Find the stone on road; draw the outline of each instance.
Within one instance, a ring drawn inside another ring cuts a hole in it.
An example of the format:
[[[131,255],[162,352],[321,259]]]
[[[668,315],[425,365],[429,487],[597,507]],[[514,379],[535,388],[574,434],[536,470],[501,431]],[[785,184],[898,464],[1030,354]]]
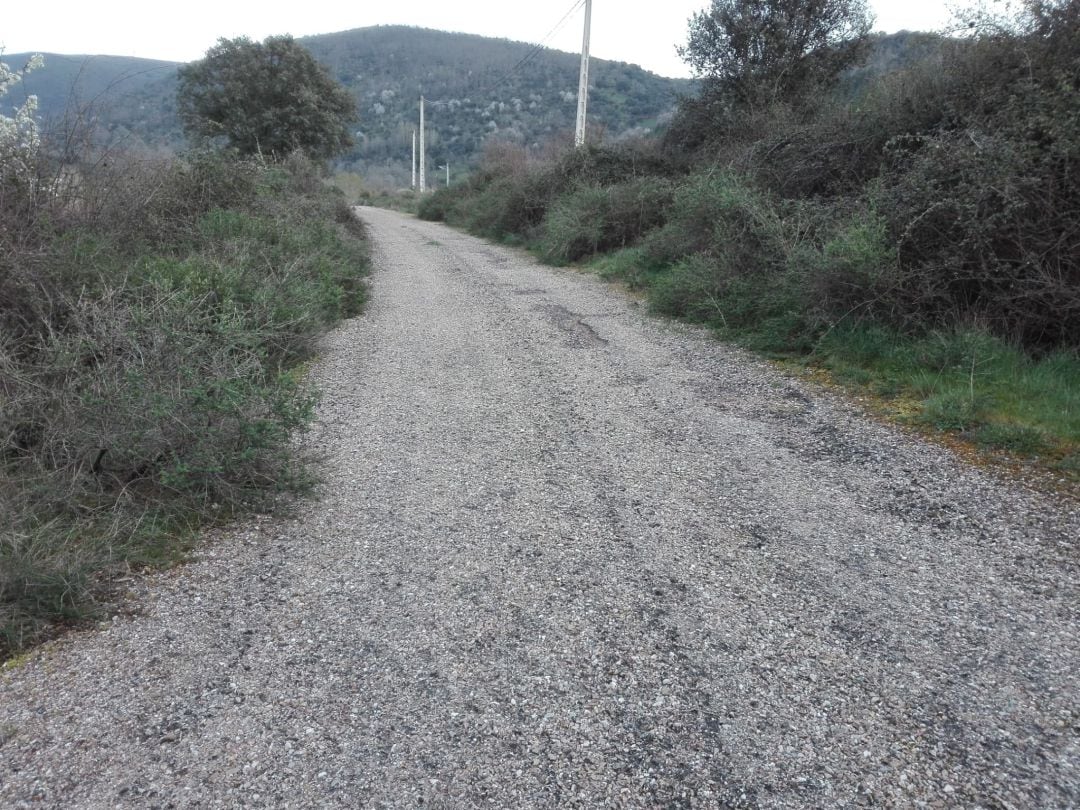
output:
[[[325,392],[310,448],[321,456],[321,496],[285,518],[256,520],[207,544],[192,564],[152,578],[133,609],[100,628],[63,637],[0,676],[0,807],[504,807],[1065,807],[1080,804],[1080,740],[1077,541],[1080,523],[1074,504],[1007,484],[709,338],[704,332],[648,318],[629,298],[586,276],[542,267],[520,254],[399,214],[363,208],[376,251],[371,310],[330,335],[313,373]]]

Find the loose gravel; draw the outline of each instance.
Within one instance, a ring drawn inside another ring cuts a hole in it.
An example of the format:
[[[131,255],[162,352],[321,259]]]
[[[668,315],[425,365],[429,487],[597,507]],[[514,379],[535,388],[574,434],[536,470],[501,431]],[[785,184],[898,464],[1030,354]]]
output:
[[[287,518],[257,520],[207,543],[194,563],[137,585],[128,610],[102,626],[49,644],[0,676],[0,807],[429,807],[433,808],[854,807],[1061,808],[1080,805],[1079,515],[1074,502],[1038,494],[964,465],[945,451],[854,413],[852,408],[692,329],[647,318],[633,301],[594,280],[393,212],[362,208],[374,242],[376,263],[370,312],[331,334],[314,372],[325,393],[310,449],[324,457],[322,497]]]

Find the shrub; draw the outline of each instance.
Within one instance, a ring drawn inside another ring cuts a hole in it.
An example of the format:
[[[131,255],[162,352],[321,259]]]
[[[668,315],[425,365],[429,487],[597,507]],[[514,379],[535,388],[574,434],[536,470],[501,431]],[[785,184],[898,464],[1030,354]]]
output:
[[[694,178],[685,186],[677,190],[668,223],[648,236],[642,247],[647,261],[664,266],[676,259],[669,272],[655,277],[651,299],[654,310],[705,322],[768,352],[808,349],[810,336],[805,313],[806,307],[800,275],[791,269],[791,235],[775,204],[729,174],[716,172]]]
[[[540,242],[542,255],[546,260],[560,264],[597,253],[604,240],[605,221],[608,217],[611,203],[609,189],[598,186],[584,186],[556,201],[546,214],[541,230],[542,234]]]
[[[774,265],[778,261],[776,232],[779,224],[776,211],[767,200],[734,174],[714,169],[690,177],[674,191],[671,207],[665,225],[649,234],[643,245],[646,259],[656,265],[671,264],[685,257],[700,253],[723,257],[728,266],[745,268],[749,272],[764,265]]]
[[[633,244],[646,234],[664,223],[672,193],[671,182],[659,178],[643,177],[626,182],[603,186],[582,186],[556,200],[549,209],[542,223],[540,249],[545,259],[559,263],[577,260],[596,253],[619,249]]]
[[[932,44],[915,48],[925,56],[909,66],[884,74],[855,94],[815,92],[798,110],[788,105],[773,105],[744,119],[738,134],[742,136],[732,151],[731,161],[765,188],[787,199],[860,195],[864,186],[879,177],[888,160],[887,144],[947,127],[951,114],[945,56],[952,51],[941,41],[931,40]]]
[[[355,314],[363,303],[366,251],[344,219],[342,198],[325,188],[308,161],[294,161],[266,171],[253,164],[197,155],[175,164],[125,161],[122,172],[90,167],[65,199],[47,196],[37,204],[49,209],[4,231],[0,281],[0,508],[11,520],[0,529],[0,655],[33,639],[43,625],[89,610],[114,566],[173,556],[198,524],[273,503],[279,493],[303,491],[309,481],[292,439],[311,419],[316,393],[294,369],[312,350],[316,337],[338,318]]]
[[[249,206],[255,202],[261,167],[257,162],[232,159],[218,153],[193,151],[174,160],[141,158],[123,154],[114,154],[105,159],[72,170],[73,181],[61,197],[51,202],[54,227],[69,235],[73,230],[110,235],[117,243],[131,246],[173,244],[184,239],[199,218],[212,209]]]
[[[550,167],[550,172],[556,179],[552,182],[555,188],[565,190],[577,185],[612,185],[643,177],[672,177],[681,173],[669,156],[665,154],[656,142],[632,140],[614,145],[592,144],[562,152]]]
[[[1033,347],[1080,344],[1080,258],[1067,237],[1080,215],[1080,138],[1041,145],[1008,136],[1008,132],[971,131],[928,137],[888,175],[880,205],[898,250],[900,273],[889,303],[907,320],[936,326],[959,318],[978,319],[1003,336],[1014,337]]]
[[[600,237],[618,245],[631,241],[631,231],[642,232],[657,215],[661,215],[665,196],[663,178],[675,172],[671,162],[654,145],[630,141],[615,147],[592,145],[579,149],[566,150],[544,161],[530,160],[523,150],[501,144],[490,146],[479,169],[466,183],[438,192],[423,201],[422,217],[444,220],[486,237],[531,242],[543,238],[542,223],[556,202],[590,187],[631,185],[615,192],[612,229],[621,229],[627,236]]]
[[[456,188],[448,187],[440,188],[432,194],[423,198],[419,204],[417,214],[421,220],[448,222],[450,213],[463,193],[464,187],[460,186]]]
[[[858,204],[850,211],[838,210],[840,206],[828,206],[787,204],[785,220],[786,231],[795,235],[790,242],[789,267],[800,279],[804,310],[809,322],[831,328],[841,321],[882,320],[888,323],[890,312],[882,300],[895,281],[896,259],[884,221],[870,205]]]
[[[635,246],[600,255],[596,257],[590,265],[590,269],[604,279],[623,282],[633,289],[642,289],[650,286],[650,274],[646,266],[641,248]]]
[[[867,196],[886,229],[884,240],[894,246],[893,280],[879,300],[878,316],[909,332],[945,327],[958,322],[979,322],[1006,339],[1017,339],[1033,351],[1080,344],[1080,268],[1072,234],[1080,213],[1080,138],[1074,123],[1080,115],[1075,87],[1080,80],[1080,22],[1074,2],[1028,4],[1028,17],[967,40],[944,42],[924,62],[881,79],[851,102],[819,103],[817,116],[803,122],[774,111],[772,133],[759,137],[732,160],[781,197]]]
[[[521,236],[530,234],[543,218],[550,196],[544,187],[542,172],[527,171],[522,174],[497,177],[493,179],[472,196],[464,216],[464,224],[472,232],[492,238],[503,238],[509,235]]]

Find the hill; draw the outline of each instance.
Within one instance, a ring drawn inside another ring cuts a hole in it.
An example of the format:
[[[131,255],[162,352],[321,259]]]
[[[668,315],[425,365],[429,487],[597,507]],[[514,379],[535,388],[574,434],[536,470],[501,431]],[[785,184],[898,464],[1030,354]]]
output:
[[[158,83],[173,74],[180,63],[167,61],[127,57],[96,55],[65,55],[45,53],[45,66],[31,73],[1,102],[10,107],[20,105],[27,95],[35,94],[39,96],[41,114],[47,118],[64,115],[71,101],[81,105],[124,96]],[[2,60],[13,68],[20,67],[29,60],[30,54],[3,55]]]
[[[528,43],[400,26],[381,26],[299,39],[334,76],[356,94],[360,110],[355,149],[341,160],[345,167],[365,174],[376,184],[390,186],[408,183],[412,133],[421,93],[426,94],[430,161],[464,168],[475,160],[489,139],[497,138],[536,147],[574,128],[579,60],[575,54],[536,48]],[[13,95],[12,102],[32,93],[39,96],[43,121],[60,120],[71,108],[89,106],[102,131],[140,147],[175,148],[183,145],[174,102],[177,63],[119,57],[45,55],[46,66],[27,77],[23,90]],[[629,64],[593,58],[591,68],[590,122],[612,137],[648,131],[672,111],[678,91],[689,88],[687,81],[661,77]],[[4,58],[11,66],[25,61],[26,55],[14,54]]]
[[[549,140],[572,131],[575,119],[579,56],[500,39],[397,26],[379,26],[299,40],[343,83],[356,91],[361,114],[356,149],[348,162],[382,184],[407,182],[413,127],[418,115],[418,98],[422,93],[428,100],[429,157],[435,162],[472,163],[488,139],[495,138],[538,148]],[[663,78],[628,63],[592,59],[590,70],[589,122],[613,138],[649,130],[671,113],[678,93],[689,91],[689,81]]]
[[[66,55],[46,53],[44,66],[32,72],[6,97],[0,100],[0,112],[10,113],[11,108],[20,105],[28,95],[37,95],[39,100],[39,116],[46,127],[68,128],[68,122],[76,115],[98,122],[101,130],[114,139],[134,140],[134,146],[175,147],[184,141],[175,114],[175,76],[179,63],[169,61],[101,55]],[[12,54],[3,56],[3,61],[13,67],[24,65],[31,54]]]
[[[428,153],[432,166],[449,162],[456,173],[472,165],[490,139],[506,140],[540,150],[547,141],[569,137],[575,122],[579,56],[508,40],[400,26],[379,26],[299,39],[356,96],[360,112],[354,149],[340,160],[343,167],[363,174],[373,186],[398,187],[409,182],[412,133],[418,117],[418,97],[427,97]],[[7,99],[14,103],[30,92],[39,95],[42,119],[57,121],[74,107],[87,107],[104,134],[138,148],[165,149],[181,148],[185,142],[174,111],[177,63],[110,56],[79,57],[45,54],[46,66],[27,77],[24,88]],[[670,115],[679,94],[692,92],[690,81],[660,77],[631,64],[594,58],[591,63],[590,124],[612,138],[648,132]],[[875,75],[904,67],[934,48],[940,41],[931,35],[904,33],[880,37],[867,64],[847,77],[851,93]],[[16,54],[4,58],[10,65],[20,64],[27,56]]]

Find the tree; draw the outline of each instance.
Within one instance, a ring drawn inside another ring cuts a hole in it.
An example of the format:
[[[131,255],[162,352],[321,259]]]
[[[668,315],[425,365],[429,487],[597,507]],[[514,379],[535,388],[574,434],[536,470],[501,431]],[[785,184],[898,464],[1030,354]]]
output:
[[[315,159],[329,159],[353,145],[348,125],[356,119],[356,100],[291,36],[278,36],[257,44],[246,38],[222,39],[202,59],[180,68],[177,102],[182,125],[189,135],[224,140],[244,155],[260,154],[281,157],[299,149]]]
[[[10,180],[17,176],[29,176],[32,159],[36,154],[39,143],[39,136],[37,123],[34,117],[38,102],[37,96],[30,95],[21,106],[14,109],[14,118],[0,114],[0,177]],[[35,54],[21,70],[12,70],[5,62],[0,62],[0,97],[2,97],[28,73],[42,66],[44,61],[40,55]]]
[[[721,101],[730,109],[754,109],[779,101],[796,101],[814,89],[831,84],[842,71],[856,63],[865,52],[872,22],[865,0],[713,0],[710,9],[695,14],[690,20],[687,45],[678,50],[703,83],[703,93]]]

